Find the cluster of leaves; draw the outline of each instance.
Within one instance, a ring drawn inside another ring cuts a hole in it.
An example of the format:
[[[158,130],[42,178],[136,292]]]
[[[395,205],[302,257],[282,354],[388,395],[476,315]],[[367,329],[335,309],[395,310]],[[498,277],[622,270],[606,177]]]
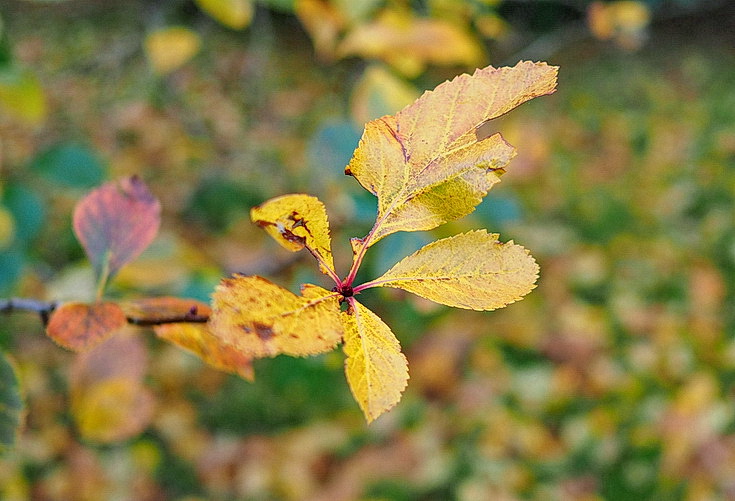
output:
[[[346,171],[379,199],[375,224],[365,238],[352,238],[353,265],[343,280],[336,274],[325,207],[317,198],[298,194],[278,197],[252,209],[251,218],[289,251],[308,250],[316,259],[322,272],[336,283],[331,292],[316,285],[304,285],[300,297],[262,278],[239,275],[223,280],[213,295],[212,307],[189,300],[166,297],[120,302],[102,300],[106,284],[127,263],[136,258],[154,239],[160,224],[160,204],[139,178],[133,177],[95,189],[74,208],[73,228],[94,268],[97,279],[97,298],[93,303],[69,302],[52,309],[46,331],[58,344],[76,351],[88,351],[125,328],[128,323],[152,325],[160,337],[194,352],[214,366],[252,379],[251,359],[280,355],[305,356],[329,351],[343,343],[347,381],[369,423],[398,402],[408,380],[408,365],[394,334],[378,316],[356,300],[354,296],[371,287],[396,287],[449,306],[490,311],[520,299],[534,287],[539,267],[524,248],[512,243],[499,243],[497,235],[475,230],[431,243],[401,261],[376,280],[357,285],[355,279],[368,248],[394,232],[426,230],[470,213],[499,178],[515,151],[499,134],[482,135],[478,128],[529,99],[555,91],[557,69],[542,63],[523,62],[511,68],[486,68],[442,84],[399,113],[370,122]],[[116,351],[136,352],[135,344],[125,340],[106,345],[78,364],[75,386],[87,389],[75,398],[82,410],[76,417],[88,437],[105,441],[127,436],[143,427],[150,397],[141,383],[142,372],[110,369],[109,357]],[[137,419],[123,425],[99,410],[112,405],[137,410]],[[99,421],[113,422],[100,428]],[[139,368],[139,362],[124,365]]]

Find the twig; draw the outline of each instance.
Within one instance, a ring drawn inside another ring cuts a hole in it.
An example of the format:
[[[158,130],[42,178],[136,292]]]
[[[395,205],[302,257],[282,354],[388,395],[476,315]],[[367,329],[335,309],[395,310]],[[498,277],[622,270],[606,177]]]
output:
[[[0,299],[0,313],[8,314],[21,311],[35,313],[39,315],[44,326],[48,324],[49,316],[62,304],[58,302],[43,301],[25,298],[12,298],[8,299]],[[209,315],[199,313],[195,306],[189,311],[181,315],[159,316],[151,315],[151,317],[130,315],[126,317],[128,322],[133,325],[140,326],[151,326],[175,323],[206,323],[209,319]]]

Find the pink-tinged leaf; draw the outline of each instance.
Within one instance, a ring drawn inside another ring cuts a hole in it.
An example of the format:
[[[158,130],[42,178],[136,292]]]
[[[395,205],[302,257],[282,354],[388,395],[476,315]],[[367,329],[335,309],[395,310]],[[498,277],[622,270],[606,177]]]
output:
[[[117,304],[108,302],[100,302],[92,304],[78,303],[67,303],[62,305],[53,312],[46,328],[47,333],[55,342],[64,347],[76,351],[85,351],[90,349],[111,336],[127,324],[127,320],[125,314]]]
[[[147,187],[136,175],[119,181],[107,183],[91,192],[77,204],[73,217],[74,232],[84,248],[98,275],[112,277],[119,269],[142,253],[155,237],[160,225],[160,204]]]

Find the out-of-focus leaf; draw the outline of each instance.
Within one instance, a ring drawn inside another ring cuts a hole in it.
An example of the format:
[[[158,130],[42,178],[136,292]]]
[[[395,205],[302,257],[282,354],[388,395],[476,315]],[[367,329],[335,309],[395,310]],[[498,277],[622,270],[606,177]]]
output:
[[[340,33],[345,27],[346,21],[341,11],[330,2],[325,0],[295,0],[295,13],[310,36],[312,40],[317,55],[324,60],[328,60],[334,57],[337,40]]]
[[[152,324],[170,321],[170,319],[181,319],[182,322],[186,317],[210,316],[211,310],[208,304],[203,302],[184,298],[163,296],[124,301],[120,303],[120,307],[124,312],[127,318],[134,320],[135,323],[144,324]]]
[[[201,43],[199,35],[190,29],[183,27],[169,27],[154,31],[148,35],[145,41],[145,50],[152,67],[155,72],[162,75],[168,74],[188,62],[199,50]]]
[[[40,124],[46,118],[47,104],[43,89],[36,75],[29,70],[24,70],[9,66],[0,69],[0,111],[7,113],[31,125]]]
[[[651,17],[650,11],[644,2],[628,0],[605,2],[598,1],[594,2],[588,6],[588,25],[593,35],[602,40],[614,39],[621,47],[628,49],[636,49],[640,47],[646,38],[646,33]]]
[[[19,380],[15,369],[7,355],[4,353],[0,352],[0,455],[14,446],[20,425],[21,426],[23,410],[24,407]]]
[[[128,323],[125,314],[117,304],[108,302],[99,302],[94,304],[78,303],[66,303],[57,308],[52,314],[46,329],[47,334],[57,343],[62,346],[75,351],[83,351],[88,350],[114,334]]]
[[[397,231],[427,230],[470,213],[499,178],[516,151],[498,133],[485,137],[479,135],[478,128],[489,121],[506,113],[529,99],[554,92],[557,68],[541,63],[522,62],[514,67],[495,68],[489,67],[475,71],[472,76],[465,74],[442,84],[393,116],[386,116],[368,123],[360,143],[346,171],[357,179],[363,187],[378,197],[378,213],[368,246],[386,236]]]
[[[214,368],[239,375],[249,381],[254,381],[254,374],[251,359],[233,346],[224,344],[221,340],[210,331],[208,326],[201,324],[184,323],[156,325],[153,329],[159,337],[197,355]]]
[[[105,443],[120,441],[139,434],[149,423],[153,414],[154,400],[150,392],[143,386],[147,357],[145,345],[134,332],[126,331],[97,346],[92,350],[79,355],[73,365],[70,380],[72,401],[71,406],[73,415],[82,436],[88,440]]]
[[[292,194],[277,197],[269,200],[251,209],[251,218],[253,222],[265,230],[280,244],[285,248],[293,252],[298,251],[306,247],[318,261],[321,272],[327,274],[334,271],[334,266],[327,213],[323,203],[315,197],[302,194]]]
[[[15,222],[12,213],[4,207],[0,206],[0,251],[4,250],[13,241],[15,233]]]
[[[497,234],[487,234],[485,230],[479,230],[432,242],[402,260],[382,276],[374,281],[375,285],[400,288],[444,305],[477,310],[493,310],[518,300],[534,288],[539,268],[526,249],[511,242],[499,243]]]
[[[74,211],[73,220],[74,232],[84,248],[98,275],[112,277],[124,265],[139,255],[151,242],[156,236],[160,223],[160,204],[138,177],[133,176],[117,182],[108,183],[94,190],[78,203]]]
[[[354,88],[351,98],[351,109],[353,120],[361,125],[385,115],[393,114],[416,100],[419,96],[418,90],[404,80],[397,77],[381,65],[373,65],[367,68]]]
[[[236,275],[222,281],[213,294],[213,313],[209,325],[211,332],[223,342],[236,348],[247,357],[254,358],[272,357],[282,353],[294,356],[306,356],[330,351],[341,341],[343,332],[338,299],[339,295],[317,286],[307,284],[302,287],[302,296],[298,296],[260,277]]]
[[[85,188],[90,188],[98,185],[104,180],[105,170],[98,158],[86,147],[75,144],[60,144],[49,149],[32,161],[31,167],[52,182],[65,186]]]
[[[461,27],[440,19],[414,17],[409,10],[385,10],[373,22],[357,25],[338,46],[338,54],[345,56],[356,55],[367,58],[382,59],[408,77],[415,77],[423,70],[426,64],[478,66],[483,58],[483,51],[477,40]]]
[[[374,313],[355,300],[351,300],[351,309],[342,313],[345,332],[343,349],[346,355],[345,370],[347,381],[354,396],[369,423],[391,408],[400,401],[401,395],[408,382],[408,362],[400,350],[400,344],[388,326]]]
[[[230,28],[237,30],[243,29],[249,25],[252,19],[254,11],[252,0],[195,0],[196,3],[203,11],[222,24]]]
[[[11,248],[5,251],[0,252],[0,292],[4,293],[9,292],[20,277],[25,261],[24,254],[16,249]]]

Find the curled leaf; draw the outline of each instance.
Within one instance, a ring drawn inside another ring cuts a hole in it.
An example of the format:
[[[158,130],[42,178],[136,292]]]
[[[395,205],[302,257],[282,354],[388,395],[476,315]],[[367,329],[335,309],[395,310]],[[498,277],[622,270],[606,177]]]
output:
[[[535,261],[525,248],[512,242],[500,243],[497,234],[489,234],[483,229],[439,240],[429,244],[402,260],[371,284],[375,286],[385,286],[403,289],[441,304],[455,307],[478,310],[493,310],[518,300],[534,288],[539,269]]]
[[[117,304],[109,302],[99,302],[94,304],[78,303],[66,303],[57,308],[52,314],[46,329],[47,334],[57,343],[66,348],[76,351],[84,351],[90,349],[104,340],[110,337],[127,324],[127,320],[125,314]]]
[[[140,254],[154,240],[160,225],[160,204],[140,178],[133,176],[119,181],[107,183],[91,192],[77,204],[74,211],[73,222],[74,231],[99,276],[114,276],[120,268]]]
[[[210,331],[224,343],[232,346],[249,358],[272,357],[282,353],[293,356],[306,356],[325,352],[334,348],[342,339],[343,330],[340,318],[339,295],[317,286],[307,284],[302,287],[302,296],[298,296],[261,277],[236,275],[222,281],[213,294],[213,312],[209,324]]]
[[[318,261],[322,273],[328,274],[333,273],[334,267],[327,213],[323,203],[315,197],[302,194],[290,194],[271,199],[251,209],[251,220],[264,229],[280,244],[285,248],[293,252],[298,251],[306,247]]]
[[[345,331],[343,350],[347,357],[345,363],[345,374],[352,393],[369,423],[391,408],[400,401],[402,393],[408,382],[408,363],[400,348],[400,344],[390,329],[376,314],[353,299],[349,310],[342,313]]]
[[[532,98],[553,92],[556,84],[557,68],[541,63],[522,62],[514,67],[495,68],[489,67],[475,71],[473,75],[462,75],[442,84],[393,116],[386,116],[368,123],[360,143],[346,171],[357,179],[361,185],[378,197],[378,216],[368,246],[387,235],[399,231],[425,230],[469,213],[495,183],[514,154],[514,149],[497,133],[486,138],[478,133],[478,128]],[[451,199],[452,203],[442,202]]]
[[[224,344],[222,340],[210,332],[208,326],[202,324],[184,323],[174,323],[154,326],[154,330],[159,337],[191,352],[198,356],[208,364],[217,369],[236,374],[250,381],[254,380],[254,374],[250,358],[246,356],[238,349],[228,344]]]
[[[153,325],[165,323],[192,321],[205,321],[211,313],[211,309],[208,304],[195,300],[175,297],[163,296],[137,299],[121,302],[120,306],[131,323],[138,325]]]

